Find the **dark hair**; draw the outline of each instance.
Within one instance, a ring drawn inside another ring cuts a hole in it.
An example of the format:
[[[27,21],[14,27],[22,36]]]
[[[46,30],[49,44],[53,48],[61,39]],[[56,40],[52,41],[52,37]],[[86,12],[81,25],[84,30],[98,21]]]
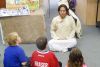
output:
[[[44,50],[46,48],[47,42],[47,38],[45,37],[39,37],[36,41],[37,48],[41,50]]]
[[[59,12],[61,7],[64,7],[66,11],[66,13],[67,11],[69,15],[69,10],[66,5],[62,4],[58,7],[58,12]]]
[[[68,67],[82,67],[83,63],[84,65],[84,61],[81,51],[77,48],[73,48],[70,53],[68,63]]]

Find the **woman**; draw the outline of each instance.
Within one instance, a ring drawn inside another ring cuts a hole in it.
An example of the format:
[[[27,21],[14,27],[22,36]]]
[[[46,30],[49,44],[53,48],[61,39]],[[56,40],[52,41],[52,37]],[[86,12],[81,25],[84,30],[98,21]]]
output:
[[[50,50],[55,51],[61,51],[65,52],[69,50],[67,49],[70,48],[74,47],[77,43],[75,36],[75,28],[76,30],[75,26],[75,22],[72,16],[69,15],[69,12],[67,6],[63,4],[62,4],[58,7],[58,11],[59,15],[53,18],[51,25],[51,37],[54,38],[50,40],[48,44],[50,49]]]
[[[74,18],[74,20],[76,20],[75,24],[76,28],[76,37],[79,38],[80,38],[82,34],[81,23],[79,19],[75,13],[69,8],[69,3],[67,3],[71,0],[60,0],[58,4],[59,7],[61,4],[65,4],[69,10],[68,12],[70,13],[68,14]]]

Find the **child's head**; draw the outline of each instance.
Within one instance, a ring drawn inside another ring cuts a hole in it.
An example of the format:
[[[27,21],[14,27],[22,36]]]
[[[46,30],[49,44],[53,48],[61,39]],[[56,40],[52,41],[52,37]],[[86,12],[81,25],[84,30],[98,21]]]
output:
[[[11,46],[18,44],[21,42],[21,39],[17,33],[18,32],[11,32],[13,33],[9,33],[6,39],[8,44]]]
[[[45,37],[39,37],[36,41],[37,48],[40,50],[44,50],[46,48],[47,42],[47,38]]]
[[[77,48],[73,48],[70,53],[69,57],[68,66],[71,67],[82,67],[82,66],[84,62],[84,61],[81,51]]]

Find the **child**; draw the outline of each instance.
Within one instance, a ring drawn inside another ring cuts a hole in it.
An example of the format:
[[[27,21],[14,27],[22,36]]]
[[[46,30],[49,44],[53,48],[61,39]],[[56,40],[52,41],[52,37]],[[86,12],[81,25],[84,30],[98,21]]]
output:
[[[81,52],[78,48],[73,48],[70,53],[68,63],[66,67],[87,67],[84,62],[84,59]]]
[[[47,38],[43,37],[39,37],[36,41],[36,45],[38,49],[39,50],[34,51],[32,55],[32,57],[30,61],[30,66],[33,67],[60,67],[57,59],[53,52],[49,51],[45,51],[47,44]]]
[[[9,34],[7,38],[7,42],[9,46],[5,49],[4,56],[4,60],[3,61],[4,67],[22,67],[23,66],[24,67],[26,65],[27,61],[27,59],[25,55],[24,51],[19,45],[20,42],[21,44],[21,39],[17,33],[15,32],[13,32]]]

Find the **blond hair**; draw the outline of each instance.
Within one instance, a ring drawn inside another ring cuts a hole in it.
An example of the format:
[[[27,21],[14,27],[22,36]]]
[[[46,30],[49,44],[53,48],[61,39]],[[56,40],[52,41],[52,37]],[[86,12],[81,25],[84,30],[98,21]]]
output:
[[[9,33],[6,39],[7,43],[10,45],[16,45],[17,43],[18,38],[20,38],[17,32],[11,32],[13,33]]]

